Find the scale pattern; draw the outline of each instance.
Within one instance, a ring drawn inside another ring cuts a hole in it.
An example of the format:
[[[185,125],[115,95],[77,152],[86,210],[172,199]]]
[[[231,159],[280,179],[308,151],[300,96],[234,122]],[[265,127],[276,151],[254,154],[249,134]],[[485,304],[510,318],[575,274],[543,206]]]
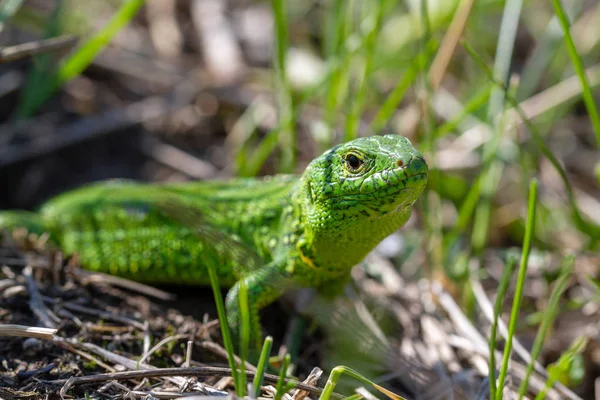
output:
[[[312,161],[301,176],[284,175],[262,178],[201,182],[150,184],[122,180],[95,183],[58,196],[45,203],[37,213],[22,211],[0,211],[0,227],[10,231],[22,226],[34,233],[48,232],[52,242],[68,255],[77,253],[84,267],[150,283],[208,284],[208,266],[214,267],[223,286],[231,286],[227,299],[229,324],[235,327],[239,319],[237,297],[240,279],[246,283],[249,291],[254,334],[259,338],[258,310],[273,301],[291,286],[313,287],[328,295],[336,295],[349,278],[351,268],[365,257],[378,243],[405,223],[427,182],[427,165],[422,156],[405,137],[397,135],[360,138],[332,148]]]

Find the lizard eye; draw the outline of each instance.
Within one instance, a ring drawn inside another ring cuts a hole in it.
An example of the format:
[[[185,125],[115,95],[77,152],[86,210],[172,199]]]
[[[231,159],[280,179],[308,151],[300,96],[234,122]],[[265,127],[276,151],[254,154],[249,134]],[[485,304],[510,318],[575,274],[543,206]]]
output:
[[[347,155],[346,154],[345,159],[347,168],[352,172],[357,172],[363,164],[364,162],[358,157],[354,154],[351,153]]]

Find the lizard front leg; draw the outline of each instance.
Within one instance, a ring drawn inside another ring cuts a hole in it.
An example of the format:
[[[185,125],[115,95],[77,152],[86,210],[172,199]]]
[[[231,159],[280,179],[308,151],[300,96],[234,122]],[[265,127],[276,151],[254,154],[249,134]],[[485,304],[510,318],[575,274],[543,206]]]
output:
[[[285,261],[273,261],[262,268],[246,275],[229,290],[226,300],[227,317],[228,323],[234,336],[239,338],[240,334],[239,330],[241,319],[239,304],[239,292],[240,282],[243,281],[247,287],[250,318],[251,340],[255,342],[256,348],[260,348],[262,338],[259,314],[259,310],[271,303],[282,295],[286,287],[288,287],[292,281],[292,277],[290,273],[286,271],[286,266]]]

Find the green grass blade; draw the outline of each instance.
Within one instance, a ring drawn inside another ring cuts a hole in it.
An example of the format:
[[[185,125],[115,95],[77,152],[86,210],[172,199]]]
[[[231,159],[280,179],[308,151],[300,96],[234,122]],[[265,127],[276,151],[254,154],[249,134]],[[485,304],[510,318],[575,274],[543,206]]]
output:
[[[327,88],[325,102],[325,121],[327,128],[328,137],[320,143],[320,150],[323,151],[328,148],[333,144],[334,131],[340,108],[343,103],[347,93],[349,82],[348,74],[349,62],[341,62],[330,67],[331,72],[329,78],[324,84]],[[342,59],[346,59],[349,55],[344,44],[344,40],[350,35],[352,0],[333,0],[333,8],[328,12],[331,37],[325,42],[329,65],[333,58]]]
[[[328,4],[332,4],[331,5],[326,15],[324,26],[325,29],[324,34],[323,50],[325,55],[329,58],[334,57],[338,52],[343,42],[344,37],[346,37],[346,23],[344,5],[348,3],[344,0],[330,0]]]
[[[16,111],[17,121],[31,116],[47,98],[53,90],[55,67],[53,63],[54,54],[42,54],[33,58],[33,65],[31,69],[28,73],[26,85],[23,89]],[[44,38],[51,38],[59,35],[62,30],[60,17],[63,11],[63,2],[59,1],[52,13],[45,27]]]
[[[499,81],[504,82],[506,87],[508,83],[510,66],[512,58],[517,29],[521,12],[523,0],[507,0],[505,4],[504,11],[499,36],[494,64],[494,77]],[[503,110],[504,104],[504,95],[505,91],[498,87],[491,95],[488,110],[488,122],[493,123],[494,118]]]
[[[600,148],[600,118],[583,65],[582,61],[577,51],[572,37],[570,33],[570,24],[568,18],[560,0],[552,0],[553,7],[564,31],[564,41],[568,51],[574,69],[578,77],[579,77],[582,88],[582,96],[590,118],[596,136],[597,144]]]
[[[242,384],[240,384],[241,380],[237,369],[234,354],[233,343],[227,321],[225,307],[216,271],[214,267],[211,263],[206,263],[215,301],[225,348],[227,353],[228,363],[231,369],[235,386],[236,393],[239,397],[243,397],[243,391],[246,391]],[[246,366],[242,366],[243,369]]]
[[[464,106],[458,115],[437,128],[434,134],[434,138],[438,139],[455,130],[460,123],[464,120],[464,118],[472,114],[486,103],[490,97],[494,85],[492,83],[483,86]]]
[[[106,46],[122,28],[126,26],[136,14],[141,6],[144,4],[144,0],[126,0],[107,24],[98,32],[92,37],[80,46],[68,57],[64,60],[57,70],[56,75],[48,79],[37,91],[35,98],[22,109],[21,116],[28,117],[32,115],[48,98],[53,93],[62,85],[80,74]]]
[[[499,285],[494,308],[494,318],[490,333],[489,346],[489,375],[490,395],[490,399],[496,399],[496,377],[495,373],[496,367],[495,357],[496,343],[496,336],[498,324],[498,321],[500,317],[502,305],[509,286],[510,280],[514,271],[517,261],[516,257],[510,257],[504,269]]]
[[[508,335],[504,351],[504,355],[499,377],[499,384],[496,396],[496,400],[501,400],[506,378],[508,371],[508,365],[510,360],[512,347],[512,341],[515,334],[516,326],[519,315],[528,265],[528,262],[535,230],[536,211],[537,203],[537,180],[533,178],[530,182],[528,208],[525,234],[524,239],[521,259],[518,276],[508,329]]]
[[[540,150],[553,166],[558,173],[567,191],[568,199],[576,225],[580,231],[585,233],[596,240],[600,240],[600,226],[584,219],[581,214],[569,179],[565,171],[556,157],[545,143],[541,134],[535,126],[530,122],[517,101],[509,92],[506,95],[507,102],[512,106],[531,133],[534,141]],[[467,51],[475,60],[493,83],[499,87],[504,87],[503,83],[496,80],[493,76],[492,72],[468,43],[463,41],[462,44]],[[597,178],[600,182],[600,171]]]
[[[287,393],[296,388],[297,386],[297,382],[293,381],[290,381],[285,385],[283,389],[283,393]]]
[[[345,374],[363,383],[372,387],[389,398],[395,400],[405,400],[404,398],[392,392],[373,382],[354,370],[348,367],[340,365],[332,369],[327,382],[318,400],[329,400],[342,374]]]
[[[241,388],[240,391],[244,397],[246,393],[247,378],[245,370],[246,362],[248,358],[248,352],[250,344],[250,332],[251,328],[249,307],[248,298],[248,291],[246,282],[243,279],[239,281],[239,288],[238,299],[240,314],[240,367],[239,376]]]
[[[259,360],[255,377],[254,376],[253,384],[255,392],[255,397],[258,398],[261,392],[261,386],[263,381],[267,366],[268,359],[272,348],[273,340],[272,336],[267,336],[264,341]]]
[[[275,38],[276,44],[275,48],[274,61],[277,99],[279,114],[279,141],[281,145],[281,172],[291,172],[296,164],[296,149],[295,110],[292,90],[287,79],[286,70],[286,57],[289,44],[289,37],[286,4],[286,0],[272,0],[272,6],[274,15],[275,27]]]
[[[558,18],[554,17],[548,23],[542,37],[537,41],[536,46],[526,62],[519,80],[519,86],[515,97],[519,102],[533,95],[541,80],[544,76],[544,73],[555,56],[560,47],[564,34],[559,24]],[[567,3],[567,11],[572,19],[576,18],[583,10],[584,1],[580,0],[574,0]]]
[[[370,125],[372,132],[379,132],[387,123],[404,97],[406,93],[418,76],[421,70],[425,68],[434,52],[437,45],[433,40],[427,43],[424,51],[419,53],[389,95],[377,113]]]
[[[144,4],[144,0],[126,0],[111,19],[105,26],[64,61],[58,71],[56,84],[59,86],[79,75],[108,44],[135,16],[140,8]]]
[[[368,26],[365,36],[365,40],[364,44],[362,66],[357,90],[351,103],[351,107],[345,128],[345,140],[348,141],[357,137],[359,133],[360,124],[366,98],[369,79],[372,73],[374,52],[377,37],[380,31],[383,15],[383,0],[378,0],[374,2],[375,11],[371,11],[373,15],[367,15],[364,20],[362,25]]]
[[[247,156],[245,167],[240,169],[239,174],[241,176],[253,176],[257,175],[260,169],[270,155],[276,148],[280,138],[279,137],[280,130],[276,128],[268,132],[258,146],[250,156]]]
[[[503,164],[496,160],[502,136],[505,129],[504,121],[495,122],[495,117],[501,113],[504,108],[505,95],[506,91],[499,87],[492,91],[488,105],[487,122],[494,127],[494,135],[491,141],[486,144],[483,154],[484,166],[482,173],[483,178],[480,186],[481,200],[475,211],[471,240],[474,253],[480,255],[487,241],[491,214],[492,199],[502,174]],[[509,72],[519,18],[522,6],[522,0],[509,0],[505,3],[504,12],[498,42],[494,65],[493,75],[498,81],[508,82]],[[473,49],[466,47],[472,56],[477,55]]]
[[[578,337],[569,348],[568,350],[564,352],[558,360],[547,368],[549,372],[549,376],[545,384],[545,388],[536,395],[535,400],[540,400],[545,399],[548,391],[559,379],[562,375],[566,374],[571,367],[571,364],[574,358],[582,353],[587,346],[588,340],[586,337]]]
[[[276,391],[275,400],[281,400],[286,391],[284,387],[286,374],[291,361],[291,357],[288,353],[284,357],[277,384]]]
[[[529,379],[534,369],[534,360],[537,360],[541,352],[546,335],[551,325],[554,321],[558,313],[558,307],[561,296],[566,288],[572,272],[575,259],[574,256],[568,256],[563,259],[560,275],[555,285],[551,295],[549,303],[543,314],[543,318],[535,338],[531,353],[531,357],[532,361],[528,364],[525,375],[519,388],[519,400],[524,396],[529,384]]]

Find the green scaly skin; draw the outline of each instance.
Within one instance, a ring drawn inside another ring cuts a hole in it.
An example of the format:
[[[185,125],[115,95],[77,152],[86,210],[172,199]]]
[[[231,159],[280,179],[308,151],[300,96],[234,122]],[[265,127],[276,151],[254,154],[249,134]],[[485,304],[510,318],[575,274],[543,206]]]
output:
[[[351,268],[362,260],[379,242],[402,226],[410,216],[413,205],[426,185],[428,168],[422,156],[403,136],[387,135],[357,139],[333,148],[312,161],[301,176],[282,175],[257,179],[237,179],[225,181],[149,184],[126,181],[112,181],[93,184],[58,196],[45,203],[37,213],[18,211],[0,212],[0,227],[10,231],[22,226],[34,233],[49,232],[51,240],[67,255],[77,253],[84,268],[151,283],[209,284],[208,266],[214,267],[223,286],[232,286],[227,297],[228,321],[235,328],[239,319],[238,298],[239,279],[245,280],[248,289],[253,335],[260,333],[258,310],[275,300],[289,287],[312,287],[329,296],[337,295],[349,279]]]

